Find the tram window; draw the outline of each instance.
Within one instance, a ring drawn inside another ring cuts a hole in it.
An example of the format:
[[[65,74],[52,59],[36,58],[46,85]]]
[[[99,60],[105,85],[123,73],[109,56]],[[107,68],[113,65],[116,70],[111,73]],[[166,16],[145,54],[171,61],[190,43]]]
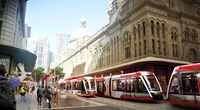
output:
[[[67,83],[67,90],[71,90],[71,83]]]
[[[178,83],[178,76],[175,74],[172,79],[172,82],[170,86],[170,91],[169,92],[173,94],[179,94],[180,92],[180,87]]]
[[[127,80],[126,83],[126,91],[129,92],[131,91],[131,85],[130,80]]]
[[[75,82],[74,85],[73,85],[75,90],[81,90],[81,82]]]
[[[199,94],[198,91],[197,76],[196,76],[193,74],[186,74],[188,75],[183,75],[182,78],[183,94],[189,95],[198,94]]]
[[[146,75],[148,76],[144,76],[145,81],[149,83],[146,84],[149,86],[149,90],[158,91],[160,90],[159,86],[157,82],[157,81],[153,75]]]
[[[147,92],[147,90],[142,80],[139,78],[138,81],[138,92]]]
[[[130,92],[134,92],[135,90],[136,85],[135,87],[136,84],[136,79],[134,78],[129,80],[130,82]]]
[[[85,86],[87,90],[89,89],[89,85],[87,79],[85,82]]]
[[[94,80],[90,80],[91,88],[91,89],[95,89],[95,84]]]
[[[112,91],[116,91],[117,89],[117,80],[113,80],[112,83]]]
[[[121,91],[126,91],[127,85],[127,81],[125,80],[120,80],[121,86]]]
[[[97,83],[98,85],[97,91],[99,92],[103,92],[103,82],[99,82]]]

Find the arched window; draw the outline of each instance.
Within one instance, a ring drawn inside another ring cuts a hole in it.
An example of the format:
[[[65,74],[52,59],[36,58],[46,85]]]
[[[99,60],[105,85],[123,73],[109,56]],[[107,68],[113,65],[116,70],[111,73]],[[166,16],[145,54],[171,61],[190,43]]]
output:
[[[152,49],[154,55],[155,53],[155,42],[152,38]]]
[[[135,52],[135,57],[137,57],[137,44],[135,42],[135,50],[134,48]]]
[[[124,43],[128,43],[129,39],[128,37],[128,33],[127,31],[124,35]]]
[[[177,57],[176,58],[178,57],[178,49],[177,44],[172,43],[174,44],[172,44],[172,49],[173,57]]]
[[[151,21],[151,33],[153,37],[154,35],[154,21]]]
[[[161,45],[161,44],[159,40],[158,41],[158,54],[161,55],[161,47],[160,49]]]
[[[144,53],[146,56],[147,51],[146,40],[144,40]]]
[[[139,56],[141,56],[141,42],[139,42]]]
[[[196,50],[194,49],[189,49],[188,56],[188,60],[193,61],[198,61],[198,57],[196,56],[198,56]]]
[[[197,39],[196,35],[197,37],[197,35],[195,30],[192,30],[191,35],[191,39],[192,41],[196,41]]]
[[[160,26],[159,22],[156,23],[157,27],[156,26],[157,29],[157,37],[160,37]]]
[[[185,39],[188,40],[189,40],[189,29],[187,28],[185,28]]]
[[[174,8],[174,1],[173,0],[169,0],[169,6],[170,8]]]
[[[138,37],[140,40],[140,24],[138,24]]]
[[[163,22],[162,24],[162,36],[164,40],[165,38],[165,26]]]
[[[176,42],[177,40],[177,31],[176,27],[172,27],[171,30],[171,37],[172,41]]]
[[[143,26],[143,37],[147,36],[146,35],[146,31],[145,22],[144,20],[142,24]]]
[[[163,41],[163,50],[165,56],[166,54],[166,48],[165,41]]]
[[[134,41],[136,41],[136,27],[134,27],[133,30],[134,37]]]

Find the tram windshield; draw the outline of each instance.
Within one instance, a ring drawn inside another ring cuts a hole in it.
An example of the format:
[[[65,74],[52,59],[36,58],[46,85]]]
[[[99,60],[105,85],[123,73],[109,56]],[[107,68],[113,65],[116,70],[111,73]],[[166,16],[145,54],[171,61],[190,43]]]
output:
[[[147,85],[147,86],[150,92],[151,91],[160,91],[160,89],[157,81],[154,76],[155,75],[145,75],[147,76],[143,76]]]
[[[94,90],[95,88],[95,83],[94,79],[87,79],[89,80],[85,80],[85,86],[87,90]]]

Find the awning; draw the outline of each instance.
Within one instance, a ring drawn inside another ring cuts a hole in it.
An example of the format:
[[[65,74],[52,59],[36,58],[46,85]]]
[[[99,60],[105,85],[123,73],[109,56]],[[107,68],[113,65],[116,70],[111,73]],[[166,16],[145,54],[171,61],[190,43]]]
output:
[[[12,46],[4,45],[0,44],[0,54],[8,56],[11,58],[11,64],[15,64],[22,63],[24,64],[25,71],[28,72],[32,72],[34,68],[37,56],[36,58],[36,55],[26,50],[18,48]]]
[[[49,74],[45,74],[40,80],[45,80],[48,76],[49,78]]]

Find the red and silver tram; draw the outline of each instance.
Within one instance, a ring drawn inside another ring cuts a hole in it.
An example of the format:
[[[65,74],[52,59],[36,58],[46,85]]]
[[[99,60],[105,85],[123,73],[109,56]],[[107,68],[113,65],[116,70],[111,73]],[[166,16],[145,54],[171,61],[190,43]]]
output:
[[[196,63],[198,64],[192,64],[179,66],[175,67],[172,74],[170,78],[170,80],[167,91],[166,98],[168,101],[170,103],[174,105],[184,106],[185,107],[200,108],[200,63]]]
[[[162,90],[158,81],[154,73],[145,71],[140,71],[138,72],[130,73],[118,75],[109,76],[105,77],[96,78],[97,86],[97,95],[100,96],[104,96],[116,98],[125,99],[137,100],[146,101],[160,100],[163,99],[162,94]]]
[[[67,78],[66,81],[66,92],[74,94],[81,96],[95,96],[96,92],[96,82],[93,77],[74,77],[70,78]]]

